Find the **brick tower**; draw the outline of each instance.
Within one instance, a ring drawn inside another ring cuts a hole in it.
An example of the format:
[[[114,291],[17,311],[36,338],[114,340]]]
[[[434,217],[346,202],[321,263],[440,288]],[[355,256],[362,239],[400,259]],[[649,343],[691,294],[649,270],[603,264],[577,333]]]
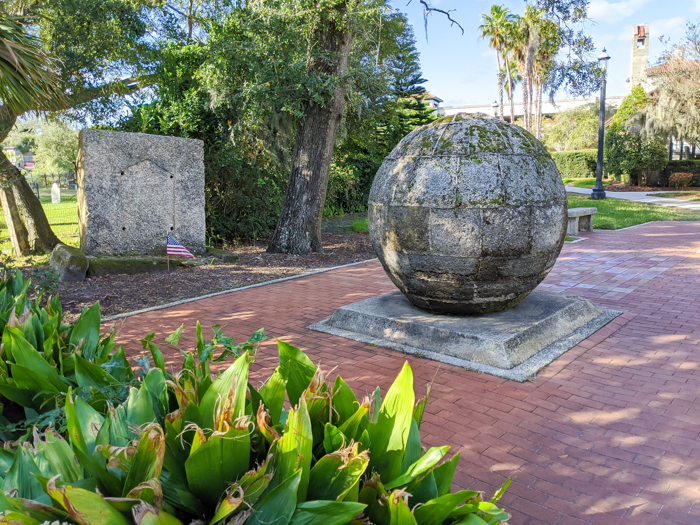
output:
[[[649,51],[649,24],[633,26],[632,48],[631,59],[630,84],[632,88],[639,85],[646,89],[647,85],[647,75]]]

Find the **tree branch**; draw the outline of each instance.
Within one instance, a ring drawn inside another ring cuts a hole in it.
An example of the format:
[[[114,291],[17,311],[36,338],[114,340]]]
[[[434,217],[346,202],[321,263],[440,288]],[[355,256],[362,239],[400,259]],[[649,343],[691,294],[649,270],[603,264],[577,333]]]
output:
[[[447,11],[440,9],[434,7],[427,2],[427,0],[418,0],[423,7],[424,22],[426,35],[426,42],[428,39],[428,16],[433,12],[437,12],[445,15],[452,26],[456,25],[461,31],[462,35],[464,35],[464,28],[457,21],[453,19],[450,13],[456,10],[447,10]],[[408,5],[414,0],[409,0],[407,4]]]
[[[92,101],[96,99],[114,94],[121,95],[127,95],[154,84],[157,81],[155,75],[148,75],[136,78],[132,77],[118,80],[99,86],[82,89],[74,93],[66,94],[65,99],[58,108],[51,107],[52,110],[57,109],[67,110],[77,105]],[[41,107],[36,107],[32,110],[40,111],[46,109]]]

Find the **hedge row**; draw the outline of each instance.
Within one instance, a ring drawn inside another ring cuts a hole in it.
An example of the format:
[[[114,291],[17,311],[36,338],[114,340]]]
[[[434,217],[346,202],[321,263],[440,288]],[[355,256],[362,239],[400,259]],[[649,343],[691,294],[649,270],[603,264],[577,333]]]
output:
[[[586,178],[595,177],[597,162],[597,150],[593,149],[584,150],[557,152],[550,153],[560,172],[563,179],[582,178]]]
[[[695,174],[700,175],[700,160],[673,160],[668,162],[667,166],[664,171],[669,173],[691,173]]]
[[[695,175],[690,185],[694,187],[700,186],[700,160],[673,160],[668,162],[666,167],[661,174],[661,185],[667,186],[670,175],[674,173],[691,173]]]

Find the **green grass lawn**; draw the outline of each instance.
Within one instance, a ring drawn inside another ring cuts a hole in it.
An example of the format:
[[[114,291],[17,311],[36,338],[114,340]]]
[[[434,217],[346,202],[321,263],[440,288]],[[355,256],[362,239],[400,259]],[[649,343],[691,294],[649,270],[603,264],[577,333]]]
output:
[[[692,201],[700,201],[700,192],[671,192],[659,193],[655,192],[647,194],[650,196],[673,198],[681,200]]]
[[[51,204],[50,189],[41,188],[40,191],[40,199],[48,220],[55,234],[66,244],[76,245],[77,238],[72,236],[78,235],[78,209],[75,191],[62,190],[61,195],[63,201],[59,204]],[[11,245],[9,241],[9,233],[5,222],[4,215],[0,212],[0,240],[4,240],[0,245],[0,251],[11,251]]]
[[[350,228],[353,232],[363,234],[368,234],[368,221],[367,217],[363,217],[354,221],[350,226]]]
[[[627,227],[651,221],[700,221],[700,212],[629,201],[608,198],[604,200],[593,201],[587,195],[568,194],[568,208],[589,207],[597,207],[598,213],[593,216],[593,224],[595,229],[602,229],[613,230]]]
[[[564,184],[567,186],[571,186],[581,188],[593,188],[595,184],[596,178],[577,178],[575,179],[563,179]],[[609,186],[611,182],[607,180],[603,180],[603,186]]]

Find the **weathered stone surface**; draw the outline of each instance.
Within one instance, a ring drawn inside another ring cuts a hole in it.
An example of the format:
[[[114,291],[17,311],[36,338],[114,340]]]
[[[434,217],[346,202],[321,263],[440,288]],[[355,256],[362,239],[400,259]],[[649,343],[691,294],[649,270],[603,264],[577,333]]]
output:
[[[388,275],[409,300],[418,306],[438,313],[475,314],[498,311],[516,306],[542,281],[554,264],[563,244],[567,227],[566,192],[557,168],[545,148],[530,134],[520,128],[483,115],[473,116],[461,114],[445,118],[415,130],[402,140],[383,163],[374,180],[369,199],[369,231],[376,252]]]
[[[456,316],[431,313],[415,307],[398,291],[340,307],[329,319],[313,324],[309,328],[347,338],[422,356],[455,365],[474,369],[510,379],[522,381],[615,318],[620,312],[599,309],[591,302],[579,297],[536,290],[511,310],[476,316]]]
[[[50,267],[59,274],[59,278],[61,282],[79,282],[84,281],[88,267],[88,261],[86,257],[79,249],[60,243],[54,247],[49,260]]]
[[[61,193],[60,188],[58,184],[54,182],[51,187],[51,200],[52,204],[57,204],[61,203]]]
[[[166,233],[171,233],[182,245],[195,254],[203,254],[205,249],[203,142],[198,140],[133,133],[125,133],[86,129],[81,131],[79,143],[78,199],[81,247],[87,255],[166,255]]]
[[[573,208],[568,210],[568,218],[567,235],[572,236],[576,236],[579,231],[593,232],[593,223],[592,216],[597,213],[597,208],[593,207],[583,207],[581,208]]]

